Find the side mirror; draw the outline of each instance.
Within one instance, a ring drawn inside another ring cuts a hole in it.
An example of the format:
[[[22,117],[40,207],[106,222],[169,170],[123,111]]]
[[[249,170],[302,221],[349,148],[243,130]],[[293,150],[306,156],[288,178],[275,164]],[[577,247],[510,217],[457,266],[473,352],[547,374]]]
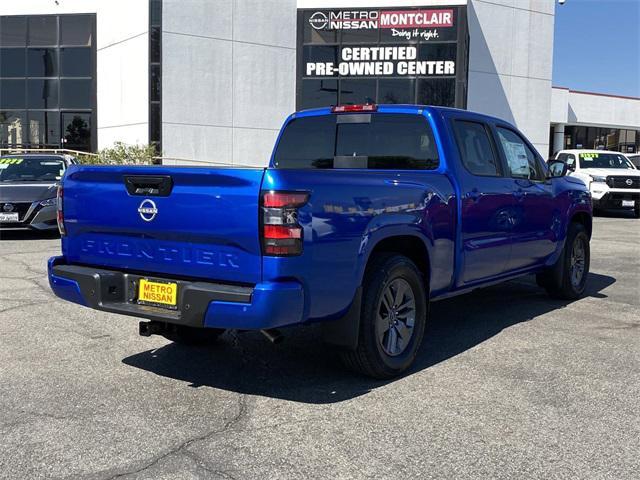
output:
[[[569,169],[567,164],[565,162],[558,160],[552,160],[548,163],[549,169],[549,178],[557,177],[561,177],[566,175]]]

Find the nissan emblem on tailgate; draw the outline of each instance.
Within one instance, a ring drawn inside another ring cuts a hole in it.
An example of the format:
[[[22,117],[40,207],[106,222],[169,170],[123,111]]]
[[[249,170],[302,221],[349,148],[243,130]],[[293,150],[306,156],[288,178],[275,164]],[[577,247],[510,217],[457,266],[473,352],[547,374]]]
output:
[[[155,202],[149,199],[144,199],[141,203],[138,209],[139,214],[144,221],[149,222],[154,219],[158,212]]]

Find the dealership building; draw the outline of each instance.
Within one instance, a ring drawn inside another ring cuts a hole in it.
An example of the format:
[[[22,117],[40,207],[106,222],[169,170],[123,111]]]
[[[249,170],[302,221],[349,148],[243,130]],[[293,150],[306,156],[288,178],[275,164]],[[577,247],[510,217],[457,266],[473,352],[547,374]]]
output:
[[[282,122],[293,111],[317,106],[359,103],[420,103],[465,108],[501,117],[518,125],[544,157],[562,148],[604,148],[627,152],[640,151],[640,99],[571,90],[571,85],[552,87],[555,0],[168,0],[33,0],[0,3],[0,148],[61,148],[93,152],[119,141],[132,144],[155,143],[165,163],[193,163],[265,165]]]

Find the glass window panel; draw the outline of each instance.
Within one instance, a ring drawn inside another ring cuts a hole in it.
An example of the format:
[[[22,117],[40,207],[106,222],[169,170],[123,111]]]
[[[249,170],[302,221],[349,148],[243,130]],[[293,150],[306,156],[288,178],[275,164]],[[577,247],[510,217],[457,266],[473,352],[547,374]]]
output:
[[[150,63],[157,63],[161,62],[161,31],[160,27],[151,27],[150,32]]]
[[[439,61],[456,61],[457,45],[454,43],[434,44],[428,43],[426,44],[421,44],[418,48],[418,60]]]
[[[61,108],[71,108],[88,109],[92,108],[92,80],[76,80],[62,79],[60,82],[60,104]]]
[[[29,111],[28,116],[29,143],[40,146],[49,145],[57,145],[60,141],[59,112]]]
[[[585,148],[595,148],[596,146],[595,141],[596,133],[596,129],[593,127],[587,127],[586,131],[587,137],[586,143],[587,147]]]
[[[21,48],[0,48],[0,77],[25,77],[25,49]]]
[[[574,129],[574,148],[582,149],[583,148],[588,148],[586,145],[586,127],[582,127],[576,126]],[[617,132],[616,134],[616,140],[617,138]]]
[[[162,0],[151,0],[150,5],[151,11],[150,15],[151,15],[150,25],[155,26],[161,26],[162,12]]]
[[[338,53],[338,47],[334,46],[305,46],[303,49],[303,70],[302,75],[307,76],[306,67],[307,63],[319,62],[323,63],[327,62],[331,62],[335,65],[337,65]]]
[[[159,103],[150,103],[150,142],[159,143],[161,136],[161,114],[160,110],[161,106]]]
[[[53,46],[57,45],[57,16],[36,16],[28,18],[28,44],[31,46]]]
[[[430,105],[451,107],[455,106],[455,78],[442,79],[430,78],[428,79],[419,79],[418,81],[417,104]]]
[[[457,142],[463,163],[469,172],[475,175],[484,176],[500,176],[500,169],[486,129],[484,125],[480,123],[463,121],[455,121],[454,126]]]
[[[348,79],[340,80],[340,94],[339,101],[341,105],[375,103],[376,95],[376,79],[360,79],[354,80]]]
[[[544,180],[545,176],[541,166],[538,162],[536,156],[518,134],[510,130],[498,127],[497,130],[500,141],[509,169],[511,176],[515,178],[523,178],[533,180]]]
[[[92,48],[88,47],[74,47],[70,48],[60,48],[60,76],[83,77],[89,77],[93,76]]]
[[[425,118],[420,115],[396,114],[373,114],[369,123],[341,123],[337,124],[336,145],[336,157],[366,157],[366,164],[368,169],[433,169],[438,167],[438,155],[433,134]]]
[[[160,92],[161,84],[161,78],[160,65],[151,65],[150,70],[151,79],[150,86],[150,101],[160,101],[160,97],[161,91]]]
[[[37,77],[53,77],[58,75],[58,66],[56,49],[50,48],[29,48],[27,51],[27,72],[28,76]]]
[[[355,29],[351,30],[342,30],[342,38],[341,40],[342,44],[351,43],[377,43],[379,38],[378,29]]]
[[[91,137],[91,114],[87,113],[62,113],[62,134],[64,138],[64,144],[67,148],[90,151]]]
[[[27,108],[40,109],[45,109],[58,108],[58,79],[27,79]]]
[[[338,81],[334,79],[302,79],[301,101],[300,99],[301,104],[299,108],[302,109],[331,106],[337,104],[338,92]]]
[[[10,79],[2,80],[2,88],[0,88],[0,109],[20,109],[25,108],[25,80],[23,79],[16,80]]]
[[[274,161],[277,168],[332,168],[334,155],[336,125],[335,116],[331,115],[306,117],[293,120],[288,124],[281,137],[275,153]]]
[[[409,104],[415,102],[415,81],[411,79],[380,79],[378,86],[378,103],[385,104]]]
[[[26,17],[20,17],[8,16],[0,18],[0,45],[4,47],[11,46],[26,46]]]
[[[86,15],[74,15],[70,16],[60,16],[60,45],[85,46],[91,46],[92,42],[92,27],[93,17]]]
[[[25,112],[0,111],[0,145],[7,146],[19,146],[23,144],[24,136],[23,138],[26,115]]]

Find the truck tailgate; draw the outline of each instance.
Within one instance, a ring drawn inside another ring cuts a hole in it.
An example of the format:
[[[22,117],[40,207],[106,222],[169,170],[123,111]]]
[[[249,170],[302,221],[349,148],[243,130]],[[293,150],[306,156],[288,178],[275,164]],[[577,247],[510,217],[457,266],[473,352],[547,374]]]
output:
[[[69,169],[64,179],[64,219],[67,235],[63,239],[63,252],[68,262],[143,273],[251,284],[260,283],[262,272],[258,219],[259,195],[264,169],[209,168],[189,167],[74,166]]]

